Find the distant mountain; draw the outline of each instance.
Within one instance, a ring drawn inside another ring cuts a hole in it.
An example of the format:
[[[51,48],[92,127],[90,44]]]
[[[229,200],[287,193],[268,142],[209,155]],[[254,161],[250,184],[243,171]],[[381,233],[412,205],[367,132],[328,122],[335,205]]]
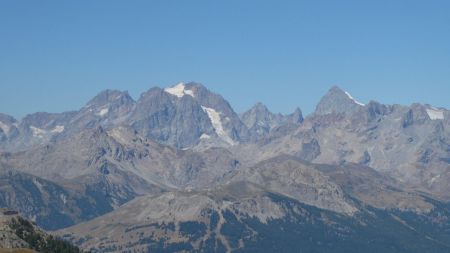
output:
[[[165,91],[164,89],[154,88],[142,94],[137,103],[137,107],[132,117],[132,127],[145,136],[181,148],[191,145],[197,142],[204,133],[206,137],[214,134],[212,123],[209,119],[208,114],[204,111],[199,103],[190,95],[177,96]],[[184,89],[184,84],[179,84],[180,88]]]
[[[257,103],[257,104],[247,111],[243,113],[240,117],[242,121],[248,128],[251,136],[255,139],[267,136],[272,130],[278,127],[290,124],[297,125],[303,123],[303,116],[301,111],[298,107],[293,113],[289,115],[275,114],[269,111],[267,107],[261,103]]]
[[[248,128],[243,124],[228,102],[219,95],[213,93],[200,84],[196,83],[180,83],[175,86],[163,89],[159,88],[153,88],[142,94],[138,101],[134,101],[127,92],[108,90],[102,91],[78,111],[55,114],[39,113],[28,115],[18,123],[11,117],[5,115],[0,118],[0,147],[7,151],[14,151],[23,150],[36,145],[53,142],[57,139],[66,138],[85,130],[100,127],[107,129],[122,126],[127,126],[131,127],[146,137],[154,139],[164,144],[172,145],[178,148],[192,147],[202,140],[214,143],[215,146],[221,144],[226,146],[238,144],[240,142],[249,140]]]
[[[12,139],[17,138],[15,137],[19,135],[18,125],[17,120],[11,116],[4,114],[0,114],[0,143],[4,145],[8,145]]]
[[[92,99],[80,110],[77,113],[71,120],[70,125],[74,127],[75,133],[86,128],[96,128],[100,126],[105,128],[122,124],[127,120],[135,108],[135,101],[129,96],[128,92],[124,92],[115,90],[106,90],[101,92]]]
[[[351,109],[337,113],[321,114],[315,113],[311,116],[307,117],[301,126],[288,134],[284,135],[265,143],[258,150],[255,156],[266,157],[275,154],[290,154],[315,163],[336,164],[355,163],[371,167],[413,187],[446,199],[450,199],[447,172],[450,168],[450,164],[447,158],[450,157],[450,145],[449,110],[439,109],[426,105],[414,104],[410,106],[390,105],[383,105],[376,102],[371,102],[364,106],[350,103]],[[252,144],[247,149],[252,150],[256,146]],[[328,94],[322,101],[330,98]],[[247,151],[239,151],[243,154]]]
[[[333,86],[325,95],[320,101],[316,107],[315,114],[319,115],[323,115],[333,113],[352,113],[356,111],[361,107],[365,105],[357,101],[347,92],[342,90],[338,86]]]
[[[179,148],[183,148],[191,146],[195,144],[200,140],[208,140],[213,139],[228,145],[233,145],[248,139],[248,131],[237,115],[233,110],[227,101],[220,96],[211,92],[201,85],[196,83],[180,83],[172,87],[164,89],[154,88],[143,94],[138,101],[136,112],[133,117],[133,127],[148,137],[152,137],[168,144],[174,145]]]
[[[155,87],[141,94],[136,102],[125,91],[104,90],[77,111],[58,113],[33,113],[20,120],[0,113],[0,206],[13,208],[39,225],[93,252],[151,252],[155,251],[226,252],[292,252],[300,248],[312,252],[449,252],[450,238],[450,140],[450,111],[428,105],[386,105],[373,101],[363,104],[338,87],[332,87],[319,102],[314,113],[303,118],[300,108],[287,115],[273,113],[260,102],[239,116],[224,98],[198,83],[180,83],[166,88]]]

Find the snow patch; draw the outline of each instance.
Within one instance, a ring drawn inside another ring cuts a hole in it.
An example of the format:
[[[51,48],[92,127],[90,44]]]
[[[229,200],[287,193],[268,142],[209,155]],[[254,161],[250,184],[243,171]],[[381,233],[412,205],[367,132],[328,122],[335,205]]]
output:
[[[432,178],[431,177],[430,184],[433,184],[436,180],[440,178],[441,175],[439,174],[437,175]]]
[[[57,125],[54,129],[51,130],[52,133],[62,133],[64,131],[65,127],[61,125]]]
[[[109,109],[108,108],[104,108],[100,110],[97,114],[98,116],[102,116],[106,115],[109,111]]]
[[[351,95],[351,94],[346,91],[345,92],[345,93],[348,97],[350,99],[357,104],[361,106],[365,106],[366,105],[354,99]]]
[[[200,137],[200,139],[209,139],[212,137],[210,135],[206,134],[202,134]]]
[[[43,186],[36,178],[33,178],[33,182],[36,187],[37,187],[40,192],[43,192],[44,187]]]
[[[193,97],[194,97],[194,94],[192,90],[188,90],[185,88],[185,84],[182,82],[181,82],[176,85],[168,88],[165,88],[164,91],[172,95],[176,96],[180,98],[184,96],[185,95],[189,95]]]
[[[61,193],[60,196],[60,198],[65,206],[66,202],[67,204],[67,199],[66,195],[65,195]]]
[[[0,121],[0,128],[7,134],[9,134],[10,128],[9,126]]]
[[[444,112],[441,110],[439,110],[435,108],[430,108],[432,109],[426,109],[426,111],[428,115],[431,120],[443,120],[444,118]]]
[[[212,108],[210,108],[202,106],[202,108],[208,115],[217,135],[225,141],[230,144],[233,145],[235,144],[233,140],[227,135],[223,127],[220,115],[221,114]]]
[[[184,92],[186,95],[190,95],[190,96],[194,97],[194,94],[192,90],[186,90],[185,88]]]
[[[43,129],[38,128],[33,126],[30,126],[30,128],[32,131],[33,136],[39,138],[43,138],[44,136],[47,132]]]

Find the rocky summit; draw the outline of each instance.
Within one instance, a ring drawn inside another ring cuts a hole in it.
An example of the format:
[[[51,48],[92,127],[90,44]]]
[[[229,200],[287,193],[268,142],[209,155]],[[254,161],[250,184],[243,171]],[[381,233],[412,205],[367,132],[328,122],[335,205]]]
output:
[[[49,239],[37,225],[50,232],[58,242],[70,242],[89,252],[353,252],[450,252],[450,110],[426,104],[388,105],[374,101],[364,104],[339,87],[332,87],[318,103],[313,113],[304,116],[300,108],[289,114],[272,113],[262,102],[238,114],[225,99],[198,83],[180,83],[164,88],[154,87],[144,92],[135,100],[125,91],[106,90],[101,92],[77,110],[58,113],[37,112],[18,119],[0,113],[0,205],[11,210],[17,210],[24,218],[1,216],[3,228],[2,246],[43,250],[23,240],[24,231],[32,230]]]

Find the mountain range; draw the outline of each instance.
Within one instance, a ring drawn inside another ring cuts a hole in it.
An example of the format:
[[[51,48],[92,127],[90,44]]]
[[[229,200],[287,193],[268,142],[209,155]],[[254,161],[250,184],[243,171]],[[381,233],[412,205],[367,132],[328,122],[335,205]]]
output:
[[[111,90],[102,91],[79,110],[60,113],[37,112],[19,119],[0,113],[0,205],[16,210],[53,234],[92,252],[397,252],[450,252],[450,110],[421,104],[403,105],[387,105],[374,101],[363,104],[338,87],[332,87],[320,100],[314,112],[305,117],[299,108],[287,115],[273,113],[260,102],[244,113],[236,113],[228,102],[199,83],[180,83],[166,88],[151,88],[135,100],[126,92]]]

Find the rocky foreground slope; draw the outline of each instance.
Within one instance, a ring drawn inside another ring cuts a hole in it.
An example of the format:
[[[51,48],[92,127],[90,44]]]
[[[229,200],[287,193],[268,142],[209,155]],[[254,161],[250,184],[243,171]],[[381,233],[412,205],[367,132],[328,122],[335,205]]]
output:
[[[82,251],[69,243],[44,232],[44,231],[40,229],[34,224],[28,220],[18,215],[16,211],[5,209],[0,209],[0,252],[28,253],[32,252],[55,253],[81,253]]]
[[[0,114],[0,205],[13,208],[45,228],[91,252],[274,252],[450,252],[450,111],[428,105],[385,105],[375,102],[363,104],[341,89],[334,87],[322,98],[313,114],[303,117],[300,108],[288,115],[275,114],[259,103],[243,114],[237,114],[225,99],[197,83],[179,84],[166,88],[153,88],[142,94],[136,102],[125,92],[108,90],[100,93],[78,111],[53,114],[36,113],[19,120]]]

